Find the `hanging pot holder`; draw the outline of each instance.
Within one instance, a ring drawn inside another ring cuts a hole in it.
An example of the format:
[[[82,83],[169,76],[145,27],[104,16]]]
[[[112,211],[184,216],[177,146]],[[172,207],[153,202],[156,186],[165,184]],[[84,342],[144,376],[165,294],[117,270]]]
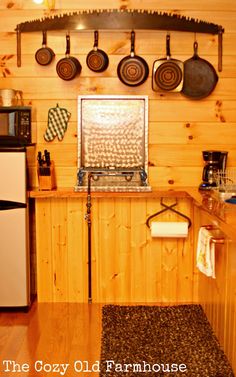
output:
[[[49,142],[50,141],[51,141],[57,136],[59,141],[61,141],[62,140],[67,129],[68,122],[70,118],[71,114],[69,111],[64,108],[60,108],[58,104],[55,108],[50,108],[48,112],[48,123],[47,128],[44,135],[44,139]]]

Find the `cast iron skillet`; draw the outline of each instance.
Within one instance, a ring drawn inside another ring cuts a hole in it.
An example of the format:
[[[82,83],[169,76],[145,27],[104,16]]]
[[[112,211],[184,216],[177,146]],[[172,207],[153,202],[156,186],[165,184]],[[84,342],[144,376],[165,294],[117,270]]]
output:
[[[214,66],[206,60],[199,57],[197,53],[198,48],[198,44],[195,40],[194,45],[194,53],[193,57],[189,59],[184,62],[184,81],[183,86],[182,93],[186,96],[193,99],[201,99],[207,97],[214,89],[216,85],[218,80],[218,76],[216,72]]]
[[[130,55],[123,58],[119,63],[117,69],[117,73],[120,80],[122,82],[126,85],[131,86],[136,86],[140,85],[145,82],[148,77],[149,73],[149,68],[147,63],[142,57],[135,55],[134,48],[135,38],[135,34],[133,30],[131,33],[131,50]]]
[[[87,56],[86,61],[87,65],[89,68],[91,70],[95,72],[102,72],[106,70],[108,66],[109,62],[109,59],[107,55],[103,50],[99,49],[98,48],[98,31],[94,31],[94,43],[93,50],[90,51]]]
[[[35,56],[35,58],[38,64],[45,66],[50,64],[55,56],[55,55],[52,49],[48,47],[47,46],[47,34],[46,30],[43,30],[42,32],[43,36],[42,43],[42,47],[36,51]]]
[[[68,33],[66,36],[66,49],[65,58],[59,60],[56,66],[56,70],[59,77],[64,80],[68,81],[74,79],[76,75],[80,74],[82,69],[81,65],[77,58],[70,56],[70,37]]]

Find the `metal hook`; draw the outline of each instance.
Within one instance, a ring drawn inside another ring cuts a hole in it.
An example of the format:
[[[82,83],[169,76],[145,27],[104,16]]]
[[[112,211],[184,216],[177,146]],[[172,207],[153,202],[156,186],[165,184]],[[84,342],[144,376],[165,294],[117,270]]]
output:
[[[188,221],[188,228],[190,228],[192,223],[190,218],[189,217],[185,215],[173,208],[174,207],[178,204],[177,200],[176,198],[176,202],[171,205],[167,205],[163,202],[163,198],[161,198],[160,204],[165,208],[161,210],[148,217],[147,221],[146,219],[146,224],[150,229],[150,220],[155,217],[164,212],[168,210],[172,211],[180,216],[184,218]]]

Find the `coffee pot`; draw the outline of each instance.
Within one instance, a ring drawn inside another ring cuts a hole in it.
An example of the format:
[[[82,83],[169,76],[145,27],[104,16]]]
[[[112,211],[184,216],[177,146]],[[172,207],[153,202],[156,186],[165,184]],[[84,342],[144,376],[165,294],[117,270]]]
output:
[[[4,106],[8,107],[12,106],[23,105],[22,91],[17,90],[13,89],[0,89],[0,91],[1,105]]]
[[[203,190],[207,190],[215,188],[217,185],[217,172],[226,170],[226,165],[228,152],[224,151],[221,151],[209,150],[207,151],[203,151],[202,153],[205,164],[202,175],[202,182],[199,187],[199,189]]]

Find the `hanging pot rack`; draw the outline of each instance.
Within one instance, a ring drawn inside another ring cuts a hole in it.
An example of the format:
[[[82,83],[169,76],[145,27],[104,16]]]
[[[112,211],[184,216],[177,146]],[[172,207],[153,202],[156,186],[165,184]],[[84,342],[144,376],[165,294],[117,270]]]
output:
[[[124,10],[112,9],[110,10],[89,10],[59,15],[55,15],[18,24],[16,27],[17,41],[17,66],[21,67],[21,33],[49,30],[110,30],[114,29],[121,30],[155,30],[180,31],[218,35],[218,70],[222,71],[222,35],[224,31],[223,26],[196,19],[175,14],[160,12],[149,10]]]

